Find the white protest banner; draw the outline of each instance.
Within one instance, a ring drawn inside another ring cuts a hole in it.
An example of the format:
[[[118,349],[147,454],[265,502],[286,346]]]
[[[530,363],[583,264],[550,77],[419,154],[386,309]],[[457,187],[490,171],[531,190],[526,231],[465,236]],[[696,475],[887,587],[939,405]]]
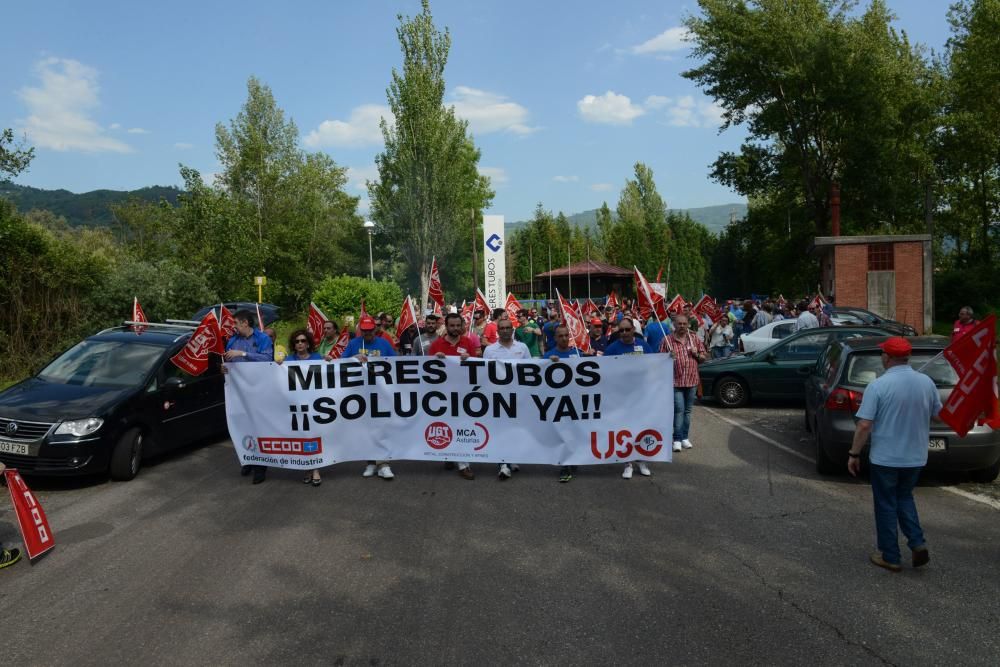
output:
[[[673,417],[672,360],[668,355],[627,356],[513,361],[425,357],[404,357],[326,362],[247,363],[230,365],[225,387],[228,427],[240,464],[312,469],[346,461],[409,460],[530,463],[560,465],[610,463],[635,460],[670,461]]]

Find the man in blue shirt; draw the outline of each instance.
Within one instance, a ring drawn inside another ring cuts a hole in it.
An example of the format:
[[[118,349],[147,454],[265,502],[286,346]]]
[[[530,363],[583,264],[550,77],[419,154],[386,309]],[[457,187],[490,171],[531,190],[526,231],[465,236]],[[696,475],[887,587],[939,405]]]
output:
[[[560,324],[558,311],[551,308],[548,311],[549,320],[542,325],[542,331],[544,338],[545,354],[548,355],[549,351],[554,349],[556,345],[555,335],[556,329]]]
[[[605,356],[625,355],[626,354],[653,354],[655,351],[643,339],[636,337],[634,324],[631,318],[625,316],[618,325],[619,338],[608,345],[605,350]]]
[[[558,324],[554,328],[554,345],[551,349],[547,349],[545,354],[553,361],[557,361],[560,359],[581,357],[582,355],[578,348],[569,346],[570,338],[568,328],[564,325]]]
[[[359,325],[361,336],[350,339],[341,358],[348,358],[355,357],[363,363],[372,358],[397,356],[391,344],[384,338],[378,335],[377,325],[374,319],[367,315],[361,318]],[[387,481],[394,479],[394,475],[388,463],[384,461],[373,461],[366,461],[366,467],[363,473],[363,477],[373,477],[377,473],[379,477]]]
[[[927,463],[930,419],[937,416],[942,406],[937,388],[931,378],[912,369],[908,364],[912,346],[904,337],[890,337],[880,344],[885,373],[867,386],[857,415],[858,421],[848,460],[848,471],[856,477],[860,469],[860,455],[870,435],[870,474],[874,503],[878,551],[869,556],[872,563],[896,573],[901,570],[897,526],[901,527],[912,553],[913,567],[919,567],[929,562],[929,553],[920,524],[912,492],[922,468]]]
[[[660,346],[663,340],[671,331],[670,326],[667,321],[658,322],[655,316],[648,318],[643,328],[644,338],[646,343],[654,353],[659,352]]]
[[[224,358],[227,363],[248,362],[273,361],[273,343],[267,335],[253,326],[257,316],[249,310],[244,309],[238,311],[234,314],[235,328],[234,332],[227,342]],[[265,481],[267,467],[260,465],[241,466],[241,475],[245,476],[253,472],[252,484],[259,484]],[[221,371],[225,372],[225,365]]]

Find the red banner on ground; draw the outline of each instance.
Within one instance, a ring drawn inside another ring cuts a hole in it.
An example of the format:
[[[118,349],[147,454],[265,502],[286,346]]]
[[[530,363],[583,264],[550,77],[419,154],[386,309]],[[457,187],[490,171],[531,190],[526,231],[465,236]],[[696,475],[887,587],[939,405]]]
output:
[[[43,509],[16,469],[6,469],[4,474],[14,508],[18,523],[29,559],[33,559],[55,547],[54,537]]]
[[[994,429],[1000,429],[1000,402],[997,395],[996,316],[992,313],[966,334],[950,344],[942,354],[950,362],[960,379],[940,412],[939,418],[964,438],[976,422],[988,425]]]

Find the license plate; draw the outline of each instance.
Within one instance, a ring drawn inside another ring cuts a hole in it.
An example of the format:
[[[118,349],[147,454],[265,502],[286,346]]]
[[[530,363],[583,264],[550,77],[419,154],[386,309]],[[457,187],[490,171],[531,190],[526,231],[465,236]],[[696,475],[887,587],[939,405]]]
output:
[[[0,452],[18,455],[27,456],[29,455],[29,445],[24,443],[19,443],[10,441],[0,440]]]
[[[946,439],[942,438],[931,438],[929,441],[929,450],[943,451],[947,449],[946,443]]]

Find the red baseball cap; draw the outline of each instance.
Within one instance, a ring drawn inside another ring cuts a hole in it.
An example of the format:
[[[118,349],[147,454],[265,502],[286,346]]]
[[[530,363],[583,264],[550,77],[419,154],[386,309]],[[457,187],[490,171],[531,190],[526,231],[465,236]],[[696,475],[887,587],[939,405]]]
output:
[[[603,325],[603,321],[598,318],[593,318],[588,322],[593,325],[599,325],[597,326]]]
[[[365,317],[362,317],[359,323],[359,328],[362,330],[374,330],[377,326],[375,321],[371,316],[366,315]]]
[[[887,339],[878,345],[888,356],[900,358],[909,356],[912,351],[912,346],[904,337],[895,336]]]

